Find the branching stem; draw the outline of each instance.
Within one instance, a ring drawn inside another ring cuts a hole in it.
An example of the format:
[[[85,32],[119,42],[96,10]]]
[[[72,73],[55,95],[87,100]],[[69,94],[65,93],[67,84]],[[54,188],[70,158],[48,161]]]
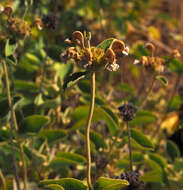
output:
[[[91,158],[90,141],[90,130],[92,118],[94,110],[95,98],[95,72],[92,72],[91,79],[91,95],[90,106],[88,118],[87,122],[86,131],[86,144],[87,160],[87,181],[89,189],[90,190],[92,190],[91,175]]]

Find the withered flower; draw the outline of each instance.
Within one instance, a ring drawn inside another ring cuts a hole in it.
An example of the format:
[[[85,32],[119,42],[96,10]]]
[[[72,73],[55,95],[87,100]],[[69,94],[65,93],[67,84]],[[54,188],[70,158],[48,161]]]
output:
[[[114,40],[111,44],[109,48],[105,51],[104,50],[97,47],[92,46],[90,47],[87,45],[91,38],[84,35],[79,31],[75,31],[74,33],[73,31],[72,38],[70,39],[66,39],[65,42],[69,44],[75,43],[76,47],[72,47],[67,50],[64,54],[62,52],[61,56],[61,60],[65,62],[69,59],[73,59],[79,66],[85,69],[92,70],[96,71],[102,68],[105,68],[110,71],[116,71],[119,67],[119,66],[116,62],[117,58],[122,55],[127,55],[129,50],[127,46],[126,48],[125,45],[123,41],[118,40]]]
[[[151,56],[143,56],[142,55],[141,60],[136,60],[135,59],[134,64],[140,64],[146,68],[146,69],[150,71],[154,71],[158,73],[160,73],[164,71],[165,65],[166,63],[164,59],[160,57],[156,56],[154,56],[155,47],[154,46],[152,43],[147,43],[145,46],[148,50],[150,52]]]

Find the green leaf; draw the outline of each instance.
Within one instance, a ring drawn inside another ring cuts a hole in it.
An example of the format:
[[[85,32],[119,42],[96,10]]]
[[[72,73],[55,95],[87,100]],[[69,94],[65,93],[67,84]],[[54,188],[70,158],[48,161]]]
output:
[[[8,99],[7,97],[0,97],[0,109],[1,107],[0,112],[0,116],[1,118],[7,115],[10,110],[9,106]],[[14,105],[19,101],[20,101],[22,97],[17,95],[13,97]]]
[[[169,140],[168,139],[166,146],[166,150],[168,154],[173,161],[176,159],[174,158],[180,157],[181,154],[179,148],[178,147],[173,141]]]
[[[102,107],[98,106],[99,107],[95,107],[93,116],[92,121],[92,122],[96,122],[100,120],[105,120],[106,123],[108,127],[111,134],[113,135],[118,131],[119,127],[119,126],[111,116],[108,112],[105,111]],[[80,106],[76,108],[72,114],[72,118],[75,122],[71,130],[72,131],[76,129],[78,129],[82,127],[86,124],[87,119],[89,110],[89,106]]]
[[[86,158],[83,156],[75,153],[65,152],[61,152],[57,153],[56,157],[58,158],[62,158],[67,159],[67,160],[77,164],[81,164],[86,163]]]
[[[13,55],[9,55],[11,56],[6,57],[6,62],[11,65],[14,65],[14,67],[17,63],[17,58]]]
[[[135,129],[131,129],[131,135],[134,140],[139,144],[144,147],[148,149],[152,149],[153,151],[154,147],[151,141],[140,131]]]
[[[140,181],[141,180],[145,182],[162,182],[162,176],[161,172],[157,171],[148,171],[150,172],[145,172],[143,176],[140,177]]]
[[[21,133],[22,133],[26,132],[35,133],[39,132],[42,127],[49,121],[49,117],[45,116],[37,115],[30,115],[32,116],[25,117],[21,124],[19,129]]]
[[[88,80],[84,80],[79,82],[77,83],[79,84],[77,84],[80,90],[85,93],[90,94],[91,90],[91,85],[89,81]]]
[[[65,130],[59,129],[52,130],[50,129],[46,129],[48,130],[43,130],[39,132],[39,136],[43,137],[47,139],[48,143],[54,142],[63,138],[67,136],[67,134]]]
[[[160,75],[155,78],[160,81],[163,86],[167,86],[168,85],[168,81],[166,77]]]
[[[182,74],[183,72],[183,66],[182,62],[179,61],[175,59],[172,59],[169,64],[168,67],[169,65],[169,67],[172,71],[177,73],[178,74]]]
[[[129,185],[128,181],[127,180],[115,179],[101,177],[101,178],[98,179],[95,185],[95,188],[93,189],[98,190],[119,190],[119,189]]]
[[[151,113],[146,111],[138,111],[135,118],[131,121],[128,123],[132,126],[137,125],[142,125],[152,123],[156,121],[157,119],[157,117]]]
[[[6,40],[5,49],[5,56],[7,57],[14,54],[15,51],[17,47],[17,43],[15,43],[11,44],[9,39]]]
[[[40,182],[39,186],[41,187],[52,184],[56,184],[60,185],[66,190],[86,190],[87,188],[87,186],[86,186],[79,180],[72,178],[61,178],[63,179],[53,180],[45,180]]]
[[[97,47],[98,48],[103,49],[104,51],[108,50],[106,49],[109,48],[112,43],[115,39],[114,38],[110,38],[108,39],[107,39],[100,43]]]
[[[140,164],[138,163],[144,162],[144,155],[140,152],[133,152],[132,155],[132,159],[134,164]],[[124,156],[124,160],[125,159],[129,161],[130,159],[130,157],[128,153]]]
[[[149,155],[150,159],[154,161],[162,167],[163,170],[167,165],[166,161],[163,157],[158,154],[154,153],[150,153]]]
[[[159,164],[158,164],[152,160],[151,159],[147,159],[149,160],[146,160],[147,164],[150,166],[151,170],[152,171],[145,172],[144,175],[141,176],[140,179],[141,180],[145,182],[163,182],[163,173],[162,169]]]
[[[57,184],[51,184],[46,186],[44,186],[52,190],[63,190],[65,189],[61,186]]]
[[[68,64],[70,63],[66,64],[62,64],[58,62],[57,61],[54,65],[54,68],[56,72],[60,77],[62,80],[66,78],[68,75],[69,74],[73,71],[73,64]]]
[[[119,160],[115,163],[115,167],[122,169],[127,168],[129,168],[129,160]]]
[[[106,148],[107,147],[106,143],[105,143],[102,135],[101,134],[91,130],[90,133],[90,140],[94,143],[97,150],[101,147],[104,148],[102,147]],[[85,134],[85,130],[83,129],[80,130],[83,135]]]
[[[80,79],[84,78],[87,73],[88,72],[78,72],[74,73],[65,78],[63,88],[64,90],[68,87],[69,83],[71,86],[74,82],[75,80],[75,82],[80,80]]]
[[[20,91],[21,92],[31,92],[36,93],[34,92],[39,92],[40,88],[39,89],[39,85],[36,84],[31,82],[20,80],[15,80],[15,82],[14,82],[16,90]]]

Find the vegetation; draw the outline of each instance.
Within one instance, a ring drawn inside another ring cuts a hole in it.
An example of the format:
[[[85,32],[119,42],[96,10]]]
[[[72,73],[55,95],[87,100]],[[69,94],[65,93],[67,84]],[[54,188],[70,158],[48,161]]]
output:
[[[0,0],[0,109],[0,190],[113,190],[158,189],[179,190],[183,189],[183,130],[182,126],[183,108],[183,92],[182,79],[183,67],[181,49],[183,45],[182,30],[183,20],[182,16],[183,2],[178,0],[173,2],[169,0],[73,0],[54,1],[13,0]]]

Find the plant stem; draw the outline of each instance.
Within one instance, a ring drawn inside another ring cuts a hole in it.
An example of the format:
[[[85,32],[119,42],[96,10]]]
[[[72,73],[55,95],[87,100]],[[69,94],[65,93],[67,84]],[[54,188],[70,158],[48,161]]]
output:
[[[132,151],[131,138],[131,133],[130,128],[128,122],[126,122],[128,133],[128,145],[130,160],[130,171],[133,171],[133,164],[132,155]]]
[[[91,93],[90,106],[88,118],[87,122],[86,133],[86,144],[87,160],[87,181],[89,189],[90,190],[92,190],[91,175],[91,158],[90,141],[90,130],[92,118],[94,110],[95,98],[95,72],[92,72],[91,79]]]
[[[27,169],[25,159],[24,153],[23,146],[20,141],[17,137],[19,136],[17,135],[19,134],[15,133],[15,137],[19,146],[20,153],[21,159],[23,163],[23,176],[24,186],[24,190],[28,190],[27,183]],[[14,79],[13,74],[12,67],[10,67],[10,79],[12,82],[12,90],[14,93]],[[16,133],[18,130],[18,126],[15,113],[13,108],[13,112],[15,127]],[[20,111],[22,116],[23,116],[22,118],[24,119],[22,108],[19,108]],[[12,105],[14,105],[13,98],[12,99]]]
[[[13,106],[11,95],[10,86],[9,81],[7,68],[6,64],[4,60],[2,60],[2,63],[5,76],[6,86],[8,98],[8,101],[11,112],[11,131],[10,129],[11,142],[12,156],[14,167],[14,171],[15,179],[17,187],[17,190],[20,190],[20,187],[18,173],[18,168],[15,156],[15,149],[13,141],[13,130],[15,126],[15,129],[18,129],[17,125],[16,118]]]
[[[24,144],[20,144],[20,146],[21,158],[23,163],[23,167],[24,173],[23,171],[24,179],[23,177],[24,183],[24,190],[28,190],[27,183],[27,170],[25,158],[24,154],[23,145]]]
[[[139,107],[139,109],[143,108],[145,105],[147,101],[148,96],[149,96],[152,91],[154,84],[156,80],[156,78],[154,75],[150,86],[147,93],[143,99],[143,101]]]
[[[6,185],[6,180],[3,174],[1,168],[0,170],[0,177],[2,182],[2,186],[3,186],[2,190],[6,190],[7,184]]]

